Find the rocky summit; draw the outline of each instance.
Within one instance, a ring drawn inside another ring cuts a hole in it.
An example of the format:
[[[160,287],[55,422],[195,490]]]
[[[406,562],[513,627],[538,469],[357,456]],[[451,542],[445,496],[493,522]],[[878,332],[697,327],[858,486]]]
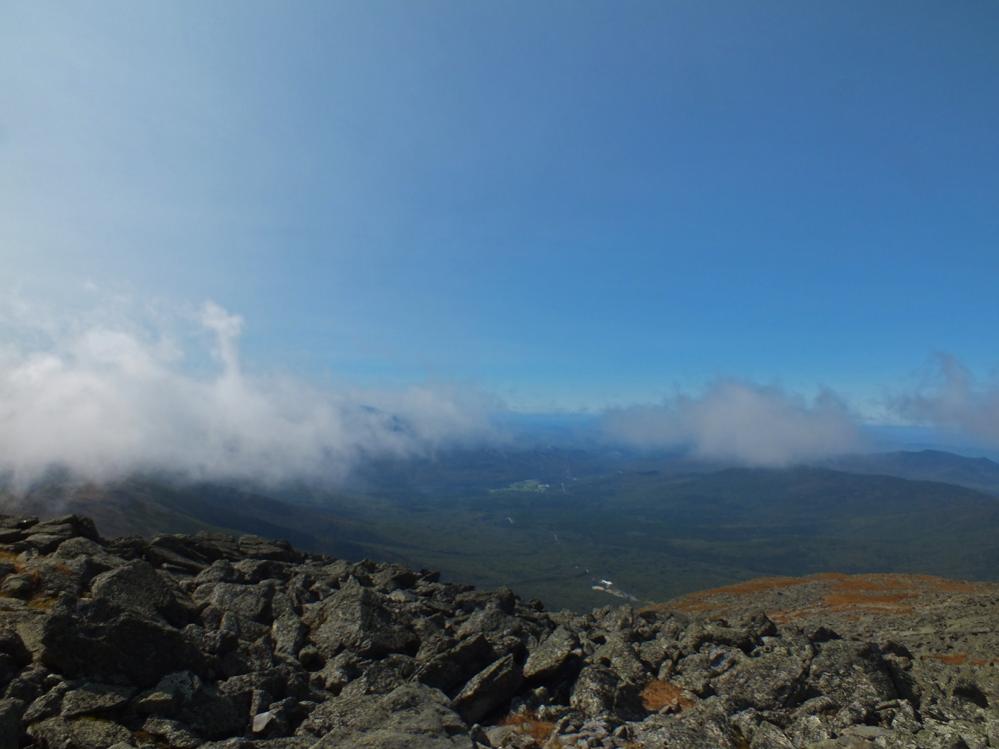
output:
[[[69,515],[48,520],[0,516],[0,749],[32,746],[54,748],[221,748],[456,749],[556,747],[757,749],[862,747],[999,748],[999,680],[996,676],[997,587],[915,583],[905,600],[852,578],[748,584],[648,609],[604,608],[585,614],[545,611],[538,601],[522,602],[510,590],[480,591],[395,565],[303,554],[284,542],[206,534],[102,539],[89,519]]]

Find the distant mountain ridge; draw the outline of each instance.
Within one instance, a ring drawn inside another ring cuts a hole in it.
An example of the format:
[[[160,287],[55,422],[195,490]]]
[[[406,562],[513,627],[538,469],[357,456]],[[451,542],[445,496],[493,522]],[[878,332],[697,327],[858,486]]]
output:
[[[928,449],[917,451],[898,451],[844,456],[820,462],[818,466],[855,473],[889,475],[907,479],[937,481],[977,489],[999,495],[999,463],[983,457],[968,457],[945,451]]]

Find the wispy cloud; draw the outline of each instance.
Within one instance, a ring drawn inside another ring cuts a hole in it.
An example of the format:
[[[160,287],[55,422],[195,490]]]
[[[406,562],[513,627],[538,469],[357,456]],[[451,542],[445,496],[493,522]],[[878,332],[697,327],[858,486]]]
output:
[[[843,402],[832,391],[824,390],[813,400],[778,388],[731,379],[713,382],[699,395],[680,394],[654,405],[640,405],[609,411],[604,418],[604,430],[609,437],[630,445],[645,448],[682,448],[701,458],[758,466],[780,466],[860,449],[864,443],[855,418]]]
[[[907,421],[954,431],[999,446],[999,380],[982,380],[953,355],[942,353],[936,355],[921,384],[910,392],[895,396],[889,401],[892,410]]]
[[[55,463],[86,477],[99,480],[138,470],[173,470],[196,478],[246,478],[269,481],[300,477],[338,479],[365,455],[424,456],[441,447],[495,438],[489,414],[499,406],[492,398],[469,388],[425,385],[390,391],[321,388],[291,376],[257,377],[242,371],[239,344],[244,320],[209,301],[190,320],[157,318],[138,326],[132,316],[103,312],[90,318],[60,319],[12,295],[0,316],[0,467],[21,482],[32,480]]]

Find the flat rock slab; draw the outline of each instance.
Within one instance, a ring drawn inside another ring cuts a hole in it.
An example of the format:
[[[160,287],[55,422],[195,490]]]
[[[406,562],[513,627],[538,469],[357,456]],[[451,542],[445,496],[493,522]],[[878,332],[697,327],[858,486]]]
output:
[[[467,733],[467,727],[458,715],[449,708],[446,698],[438,691],[418,684],[402,686],[383,696],[360,696],[329,702],[317,709],[307,725],[309,731],[330,727],[312,746],[318,749],[472,749],[473,745]]]

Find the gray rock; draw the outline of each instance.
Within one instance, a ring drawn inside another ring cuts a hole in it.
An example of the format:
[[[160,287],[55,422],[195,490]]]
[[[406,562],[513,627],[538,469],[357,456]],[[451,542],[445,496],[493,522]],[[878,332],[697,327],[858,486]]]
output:
[[[362,692],[368,694],[384,694],[389,692],[411,680],[417,668],[416,661],[412,657],[400,654],[391,654],[366,666],[355,679],[352,680],[343,692]]]
[[[49,689],[34,700],[27,708],[22,717],[25,723],[35,722],[60,713],[62,700],[69,687],[65,682],[57,682]]]
[[[110,720],[86,717],[68,720],[61,717],[52,717],[28,726],[27,733],[39,747],[54,749],[92,749],[98,747],[107,747],[120,742],[129,742],[132,734],[128,729]]]
[[[486,592],[439,581],[433,574],[367,561],[355,563],[301,554],[282,542],[207,534],[101,540],[87,523],[65,518],[45,523],[0,517],[0,578],[22,597],[0,596],[0,749],[22,745],[269,749],[411,747],[479,749],[495,743],[511,749],[533,749],[553,729],[552,745],[614,749],[639,745],[723,749],[786,749],[800,746],[899,749],[982,749],[999,746],[999,683],[992,661],[999,639],[995,623],[999,592],[969,595],[969,585],[916,582],[936,594],[934,607],[889,619],[868,612],[827,622],[819,608],[798,607],[803,629],[782,627],[755,611],[756,597],[732,614],[685,616],[619,606],[581,615],[522,604],[509,590]],[[810,583],[773,593],[780,606],[806,600]],[[510,713],[524,716],[516,725],[472,725]]]
[[[33,549],[41,553],[46,554],[54,550],[64,541],[70,536],[66,535],[60,535],[52,533],[36,532],[26,537],[19,545]]]
[[[201,674],[207,670],[207,658],[177,630],[167,625],[132,612],[117,613],[99,605],[87,605],[75,611],[63,610],[46,619],[42,639],[41,662],[52,670],[71,677],[83,676],[112,681],[123,678],[140,687],[154,686],[164,674],[187,669]]]
[[[361,673],[362,668],[357,655],[345,650],[325,663],[321,669],[313,675],[312,681],[323,686],[327,690],[335,694],[339,694],[341,690]]]
[[[203,682],[197,675],[187,671],[183,671],[165,675],[154,688],[143,693],[134,701],[134,708],[141,713],[169,717],[175,715],[178,710],[192,701],[201,688]]]
[[[604,644],[598,647],[589,659],[592,663],[610,668],[622,679],[638,684],[648,679],[646,667],[638,657],[628,642],[618,635],[611,635]]]
[[[342,648],[347,648],[363,656],[376,656],[394,652],[414,652],[419,643],[414,633],[394,619],[377,594],[369,589],[354,585],[335,592],[307,612],[304,622],[311,627],[310,638],[319,650],[327,656],[335,655]]]
[[[483,731],[488,742],[487,746],[496,747],[500,747],[507,746],[518,736],[518,732],[513,726],[505,725],[489,726]]]
[[[136,691],[133,687],[95,683],[85,683],[67,692],[62,699],[60,714],[62,718],[70,718],[90,714],[100,714],[110,712],[125,705]]]
[[[240,555],[253,558],[285,562],[296,562],[302,560],[303,556],[300,552],[294,550],[288,542],[283,540],[270,540],[252,535],[243,535],[238,538],[238,551]]]
[[[94,578],[91,584],[91,597],[97,601],[105,601],[110,605],[122,611],[131,611],[146,617],[154,619],[162,617],[165,621],[175,626],[182,626],[194,618],[194,606],[188,601],[183,601],[179,590],[168,584],[164,577],[144,561],[134,560]]]
[[[5,577],[0,585],[0,595],[21,599],[27,599],[31,597],[37,588],[36,582],[28,574],[10,574]]]
[[[203,686],[194,699],[189,702],[179,711],[177,718],[181,724],[188,726],[197,734],[209,739],[217,739],[243,734],[248,728],[251,716],[250,711],[251,695],[249,690],[235,693],[226,693],[212,686]]]
[[[4,686],[31,662],[31,654],[16,631],[8,629],[0,629],[0,689]]]
[[[464,684],[487,665],[494,660],[494,654],[488,642],[483,635],[479,634],[463,640],[433,657],[418,668],[416,678],[423,683],[449,693]]]
[[[268,710],[263,712],[255,714],[252,719],[251,728],[252,733],[259,736],[264,736],[278,732],[282,724],[281,718],[277,711]]]
[[[209,585],[201,586],[195,594],[195,599],[209,604],[222,612],[230,613],[244,621],[270,625],[271,600],[274,592],[273,584],[261,584],[253,585],[229,583],[216,583]]]
[[[52,518],[36,523],[31,528],[31,532],[38,534],[48,534],[60,536],[66,539],[74,537],[80,537],[94,541],[101,541],[93,520],[89,518],[71,514]]]
[[[17,677],[11,679],[4,692],[3,696],[21,701],[28,705],[46,692],[51,687],[46,682],[48,674],[46,668],[36,665],[31,665],[21,670]]]
[[[169,535],[158,535],[151,540],[144,550],[146,559],[158,566],[168,564],[175,568],[194,574],[201,572],[213,562],[227,557],[225,551],[217,546],[206,542],[206,537],[202,536],[191,537],[173,534]],[[235,552],[235,544],[230,544]]]
[[[382,592],[388,593],[401,590],[407,590],[415,587],[419,577],[416,572],[397,565],[385,565],[372,576],[372,583]]]
[[[522,643],[530,627],[529,623],[522,619],[507,613],[496,604],[475,610],[458,628],[456,633],[459,638],[465,638],[483,634],[498,655],[524,649]]]
[[[886,701],[894,699],[897,695],[893,682],[877,648],[873,645],[845,640],[832,640],[822,644],[810,667],[810,671],[806,686],[811,691],[832,698],[842,707],[856,701],[869,708]]]
[[[750,749],[795,749],[794,745],[784,732],[774,725],[765,721],[755,727],[752,734],[752,738],[749,745]]]
[[[274,642],[274,654],[285,656],[293,659],[297,657],[306,640],[308,630],[302,622],[299,616],[292,611],[288,611],[275,618],[271,626],[271,636]]]
[[[797,698],[800,693],[812,659],[812,646],[805,638],[782,640],[771,642],[711,682],[714,689],[728,700],[738,709],[750,707],[763,710],[787,707]]]
[[[570,663],[576,659],[573,651],[578,647],[578,638],[563,626],[559,626],[535,648],[531,650],[523,668],[523,675],[526,680],[533,683],[541,682],[554,678],[565,670]]]
[[[522,676],[520,668],[512,655],[507,655],[492,663],[468,682],[452,702],[452,706],[467,723],[474,723],[500,707],[508,704],[522,682]]]
[[[646,712],[641,703],[637,686],[622,680],[613,670],[599,666],[586,666],[581,672],[573,688],[570,699],[571,706],[586,716],[595,717],[617,715],[627,720],[640,719]]]
[[[25,709],[24,703],[16,699],[0,699],[0,749],[18,749],[20,743],[21,725],[21,717]]]
[[[723,701],[713,698],[698,703],[695,707],[676,716],[654,715],[634,726],[634,740],[639,746],[654,747],[682,747],[686,749],[742,749],[748,743],[745,736],[730,722],[728,715],[728,707]]]
[[[203,739],[195,734],[180,722],[156,717],[150,717],[142,724],[142,732],[160,740],[160,745],[164,744],[172,749],[198,749],[206,745]]]
[[[420,684],[407,684],[386,695],[358,695],[325,703],[313,711],[301,730],[306,734],[322,737],[311,746],[319,749],[472,749],[472,742],[467,733],[468,729],[459,716],[448,707],[446,698],[438,691]]]

